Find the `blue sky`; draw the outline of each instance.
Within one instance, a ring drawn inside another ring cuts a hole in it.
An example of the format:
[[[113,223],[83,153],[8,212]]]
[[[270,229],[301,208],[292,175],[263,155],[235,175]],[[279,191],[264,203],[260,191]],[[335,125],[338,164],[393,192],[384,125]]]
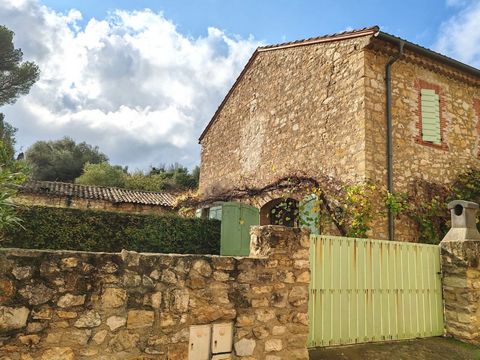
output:
[[[14,45],[22,48],[25,58],[40,64],[41,76],[28,95],[21,98],[14,104],[0,108],[8,121],[18,128],[18,151],[23,151],[37,140],[54,140],[67,136],[99,146],[113,164],[128,165],[130,169],[141,169],[176,162],[192,167],[200,162],[200,149],[197,139],[257,46],[300,39],[379,24],[382,30],[441,52],[476,67],[480,67],[480,0],[326,1],[287,0],[267,1],[173,0],[163,1],[141,0],[83,0],[71,1],[49,0],[0,0],[0,23],[15,31]]]
[[[454,15],[458,8],[453,1],[451,5],[441,0],[364,1],[354,0],[320,1],[294,0],[235,0],[231,1],[219,0],[188,1],[184,0],[157,1],[145,0],[100,0],[84,0],[75,2],[56,0],[45,0],[44,4],[61,11],[67,11],[73,7],[81,11],[84,16],[84,24],[91,16],[100,19],[116,9],[139,10],[146,8],[163,12],[166,18],[173,20],[181,32],[196,37],[206,34],[206,29],[212,26],[243,37],[251,36],[268,43],[274,43],[322,35],[347,29],[378,25],[385,31],[428,46],[432,45],[436,39],[436,34],[442,22]]]

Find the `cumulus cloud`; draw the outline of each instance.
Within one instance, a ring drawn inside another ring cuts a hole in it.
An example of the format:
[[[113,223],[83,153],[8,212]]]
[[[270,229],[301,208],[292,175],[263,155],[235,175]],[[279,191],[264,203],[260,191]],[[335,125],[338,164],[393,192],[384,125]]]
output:
[[[34,0],[0,0],[0,22],[16,32],[15,45],[22,48],[26,59],[36,61],[41,69],[41,77],[28,96],[22,97],[16,104],[0,109],[19,130],[19,145],[27,146],[38,139],[55,139],[66,135],[98,146],[110,157],[112,162],[136,168],[144,168],[151,164],[168,163],[177,161],[192,167],[200,160],[197,138],[259,42],[251,38],[245,39],[229,35],[217,28],[209,28],[205,36],[193,38],[180,33],[173,22],[152,10],[132,11],[116,10],[104,19],[88,19],[85,26],[78,25],[83,14],[73,9],[67,13],[58,13]]]
[[[472,0],[468,1],[456,0],[448,0],[446,5],[454,5],[459,7],[458,13],[453,16],[441,25],[438,38],[434,47],[438,51],[448,55],[476,67],[480,67],[480,0]]]

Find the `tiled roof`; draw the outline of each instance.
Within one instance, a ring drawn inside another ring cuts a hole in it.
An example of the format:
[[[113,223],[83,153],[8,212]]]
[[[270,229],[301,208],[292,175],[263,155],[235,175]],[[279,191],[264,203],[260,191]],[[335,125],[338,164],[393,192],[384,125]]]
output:
[[[342,40],[342,39],[374,34],[379,31],[379,26],[373,26],[371,27],[367,27],[360,29],[352,30],[331,34],[288,42],[263,46],[258,48],[259,51],[272,50],[278,48],[283,48],[304,45],[308,45],[320,42],[336,40]]]
[[[155,205],[169,207],[175,207],[175,198],[172,194],[161,192],[156,192],[137,190],[133,190],[111,187],[105,187],[58,182],[42,181],[28,181],[20,187],[20,193],[30,193],[43,194],[53,196],[60,196],[87,199],[108,201],[114,203],[131,203],[149,205]]]

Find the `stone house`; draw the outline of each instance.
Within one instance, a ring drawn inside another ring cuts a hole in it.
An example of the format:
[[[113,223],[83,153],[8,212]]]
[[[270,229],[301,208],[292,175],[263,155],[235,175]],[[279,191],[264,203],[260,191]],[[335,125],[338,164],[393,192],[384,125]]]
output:
[[[117,188],[74,184],[70,183],[43,181],[28,181],[20,187],[15,200],[16,204],[56,207],[61,207],[83,209],[91,209],[109,211],[133,213],[158,214],[173,212],[175,207],[176,199],[172,194],[164,192],[155,192]]]
[[[467,168],[480,166],[480,70],[410,42],[383,32],[377,27],[363,29],[281,44],[260,47],[254,53],[200,137],[201,155],[200,194],[206,202],[217,195],[239,187],[263,188],[280,178],[299,172],[315,177],[319,174],[354,183],[370,181],[386,187],[392,192],[406,192],[415,178],[447,184]],[[418,233],[407,218],[395,219],[391,216],[379,215],[372,226],[371,237],[400,239],[414,241]],[[266,221],[262,212],[269,211],[278,194],[273,193],[245,200],[261,210],[261,222]]]

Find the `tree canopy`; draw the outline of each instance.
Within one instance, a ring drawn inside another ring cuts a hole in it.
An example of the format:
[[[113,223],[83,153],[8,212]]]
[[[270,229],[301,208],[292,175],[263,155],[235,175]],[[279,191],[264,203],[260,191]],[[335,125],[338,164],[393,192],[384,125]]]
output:
[[[2,160],[1,162],[6,166],[5,162],[11,163],[14,159],[15,153],[15,144],[16,142],[15,135],[18,130],[4,120],[4,114],[0,113],[0,144],[1,142],[0,148],[3,153],[1,156]]]
[[[14,103],[20,95],[24,95],[28,93],[31,87],[38,79],[40,71],[37,65],[32,62],[22,62],[23,56],[21,49],[15,49],[13,42],[13,32],[4,26],[0,26],[0,106]]]
[[[198,184],[199,167],[195,167],[190,173],[187,168],[177,164],[168,166],[152,167],[148,172],[138,171],[129,174],[127,169],[117,165],[112,165],[105,162],[97,164],[85,164],[82,175],[75,180],[76,183],[87,185],[107,186],[149,191],[173,191],[197,188]]]
[[[106,162],[96,164],[86,163],[83,170],[83,174],[75,180],[75,183],[86,185],[93,185],[111,187],[118,187],[122,188],[125,187],[126,179],[126,174],[124,169],[120,166],[115,166],[111,165]]]
[[[16,129],[4,120],[4,115],[0,113],[0,231],[12,226],[16,226],[20,225],[21,221],[17,216],[15,210],[15,205],[12,199],[16,193],[17,186],[26,180],[26,167],[24,161],[19,161],[15,160],[15,137]],[[13,35],[15,34],[4,26],[0,26],[0,106],[14,103],[20,95],[24,95],[28,93],[32,85],[38,80],[39,74],[39,69],[37,65],[32,62],[22,62],[23,54],[20,49],[15,49],[13,42]]]
[[[15,209],[16,207],[13,200],[17,190],[17,186],[26,180],[26,169],[24,161],[19,161],[15,160],[15,137],[16,129],[4,120],[3,114],[0,114],[0,233],[7,228],[21,225],[21,221],[17,216]]]
[[[73,139],[66,137],[62,139],[54,141],[38,141],[28,148],[25,154],[25,158],[31,170],[31,177],[36,180],[72,182],[81,175],[84,167],[86,163],[97,164],[109,161],[107,156],[99,151],[98,146],[93,146],[83,142],[77,144]]]

